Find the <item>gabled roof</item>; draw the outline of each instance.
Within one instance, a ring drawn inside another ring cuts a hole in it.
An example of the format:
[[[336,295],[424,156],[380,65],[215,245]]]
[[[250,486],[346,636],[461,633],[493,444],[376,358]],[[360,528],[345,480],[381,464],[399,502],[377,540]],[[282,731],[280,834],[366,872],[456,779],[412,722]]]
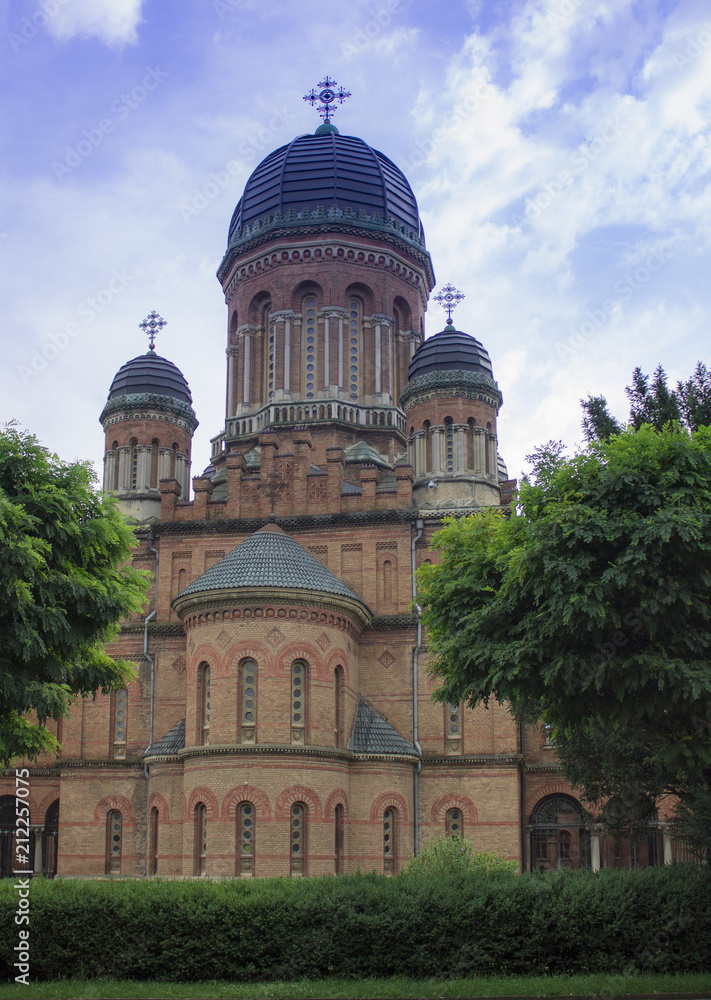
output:
[[[226,556],[195,580],[178,595],[176,601],[186,596],[226,590],[264,588],[295,589],[340,596],[357,602],[367,609],[366,603],[292,538],[273,523],[269,523],[241,543]]]
[[[383,456],[370,446],[360,439],[345,450],[345,460],[347,464],[371,464],[382,469],[392,469],[391,465]]]
[[[400,735],[383,716],[376,712],[362,696],[360,696],[353,731],[348,748],[356,753],[365,753],[419,756],[413,744]]]
[[[143,758],[159,756],[168,756],[173,755],[185,747],[185,719],[182,719],[164,736],[160,740],[145,751]]]

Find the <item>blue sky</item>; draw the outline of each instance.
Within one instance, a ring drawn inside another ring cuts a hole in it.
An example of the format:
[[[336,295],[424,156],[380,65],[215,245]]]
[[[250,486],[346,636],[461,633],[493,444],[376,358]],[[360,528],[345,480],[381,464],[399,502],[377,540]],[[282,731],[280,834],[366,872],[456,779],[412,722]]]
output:
[[[226,309],[215,273],[225,248],[228,222],[250,172],[269,151],[318,125],[318,116],[300,98],[327,73],[354,94],[334,119],[343,133],[360,136],[403,168],[418,199],[438,283],[453,282],[467,295],[455,314],[458,327],[478,337],[489,350],[504,399],[499,426],[500,448],[512,475],[519,475],[535,445],[560,437],[572,448],[581,441],[579,398],[604,393],[618,416],[627,416],[624,389],[636,364],[649,373],[661,362],[673,382],[689,376],[699,358],[709,364],[711,194],[711,11],[706,0],[398,0],[300,0],[0,0],[0,68],[5,97],[0,110],[0,339],[0,421],[15,418],[65,459],[90,458],[100,469],[104,441],[98,419],[115,370],[147,347],[138,323],[155,307],[169,322],[157,349],[180,366],[190,383],[199,420],[192,471],[197,475],[209,460],[209,439],[223,428]],[[443,312],[433,303],[427,314],[428,336],[443,328]]]

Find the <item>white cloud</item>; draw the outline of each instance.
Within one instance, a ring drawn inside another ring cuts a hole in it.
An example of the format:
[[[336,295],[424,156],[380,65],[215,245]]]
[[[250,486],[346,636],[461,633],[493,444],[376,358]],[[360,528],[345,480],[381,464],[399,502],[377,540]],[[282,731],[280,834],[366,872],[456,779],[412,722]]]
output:
[[[137,28],[141,20],[142,0],[70,0],[70,3],[60,6],[55,15],[47,22],[47,29],[57,39],[64,42],[76,37],[86,38],[95,37],[110,47],[117,47],[127,44],[134,44],[138,41]]]

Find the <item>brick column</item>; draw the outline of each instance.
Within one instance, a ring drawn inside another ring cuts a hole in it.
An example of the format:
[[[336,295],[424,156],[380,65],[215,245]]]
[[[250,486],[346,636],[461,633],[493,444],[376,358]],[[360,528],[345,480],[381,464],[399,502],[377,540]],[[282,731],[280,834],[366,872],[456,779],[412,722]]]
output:
[[[327,472],[328,478],[327,494],[329,507],[329,510],[340,510],[341,498],[343,487],[343,476],[345,460],[345,453],[343,448],[339,446],[333,446],[326,449]]]
[[[246,473],[247,469],[245,458],[241,451],[230,451],[226,457],[227,479],[227,500],[225,512],[228,518],[240,518],[242,475]]]
[[[408,508],[412,507],[412,486],[414,477],[411,465],[395,465],[395,476],[397,487],[397,493],[398,507]]]
[[[369,501],[374,507],[376,490],[379,479],[379,474],[377,468],[373,465],[360,465],[360,481],[362,489],[363,502]]]
[[[210,479],[199,476],[193,478],[193,489],[195,497],[194,501],[193,514],[194,519],[201,520],[206,520],[208,516],[207,509],[207,505],[213,493],[213,485]]]
[[[161,521],[175,521],[175,509],[176,503],[181,494],[181,488],[179,482],[173,478],[165,478],[160,480],[159,485],[159,489],[161,496]]]
[[[308,474],[310,463],[310,453],[313,447],[312,433],[307,429],[298,427],[293,430],[292,438],[295,456],[294,463],[295,468],[294,483],[294,514],[305,514],[308,500]]]

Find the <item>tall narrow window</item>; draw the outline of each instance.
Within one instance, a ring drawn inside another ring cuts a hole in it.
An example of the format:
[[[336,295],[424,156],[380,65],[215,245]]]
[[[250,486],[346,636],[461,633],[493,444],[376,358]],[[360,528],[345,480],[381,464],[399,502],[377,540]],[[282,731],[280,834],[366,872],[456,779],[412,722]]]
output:
[[[138,485],[138,458],[137,439],[132,437],[129,443],[130,449],[130,464],[131,488],[135,490]]]
[[[149,875],[154,876],[158,873],[158,844],[159,822],[159,813],[157,808],[153,807],[150,813],[149,836]]]
[[[385,809],[383,825],[383,867],[384,873],[390,875],[394,874],[395,868],[395,836],[396,810],[392,808]]]
[[[305,399],[314,399],[317,376],[316,343],[316,299],[310,296],[304,299],[302,328],[304,332],[303,339],[305,349],[303,353],[305,360]]]
[[[445,724],[447,740],[447,752],[450,754],[462,754],[462,718],[461,705],[457,704],[449,704],[445,706]]]
[[[358,299],[352,298],[349,303],[349,323],[348,352],[349,362],[347,370],[348,374],[346,382],[350,389],[350,398],[356,402],[359,398],[359,386],[361,347],[362,317],[362,305]]]
[[[444,422],[445,432],[446,464],[447,472],[450,474],[454,472],[454,446],[453,423],[452,418],[447,417]]]
[[[158,487],[158,479],[159,463],[160,447],[158,439],[153,439],[151,443],[151,462],[150,487],[154,489]]]
[[[297,660],[292,664],[291,719],[291,743],[306,743],[306,737],[307,664],[301,660]]]
[[[339,665],[335,667],[334,676],[334,706],[335,714],[334,737],[335,746],[338,747],[342,746],[343,740],[344,677],[343,667]]]
[[[257,702],[257,663],[252,659],[245,659],[240,666],[240,710],[241,742],[255,742]]]
[[[199,734],[202,746],[209,744],[210,725],[210,666],[206,663],[202,663],[199,668]]]
[[[113,471],[113,485],[112,487],[113,491],[118,492],[119,488],[120,457],[118,442],[114,441],[112,445],[112,449],[114,462]]]
[[[385,606],[391,606],[393,599],[393,566],[390,560],[384,561],[382,570],[383,574],[383,600]]]
[[[267,373],[267,389],[268,397],[272,395],[276,387],[276,357],[277,353],[276,336],[276,326],[271,320],[271,309],[270,305],[266,305],[263,309],[262,314],[262,335],[267,346],[266,352],[267,356],[266,375]]]
[[[238,851],[237,874],[245,877],[254,875],[255,825],[255,808],[250,802],[244,802],[239,805],[237,812],[237,829]]]
[[[446,835],[453,838],[463,838],[462,814],[460,809],[455,808],[447,811],[445,819]]]
[[[207,811],[205,803],[198,803],[195,808],[194,819],[194,839],[195,847],[194,874],[200,876],[205,875],[206,871],[207,841]]]
[[[124,759],[126,755],[127,699],[127,690],[124,688],[113,693],[113,737],[112,756],[116,759]]]
[[[42,842],[43,846],[42,853],[42,873],[44,877],[53,878],[57,875],[57,858],[59,815],[59,798],[49,806],[46,812]]]
[[[344,827],[344,806],[339,804],[335,807],[334,820],[334,871],[336,875],[341,874],[343,870]]]
[[[432,438],[430,422],[426,420],[423,425],[424,435],[424,451],[425,471],[433,471],[432,452]]]
[[[187,572],[184,568],[179,570],[178,574],[177,593],[181,593],[185,589],[187,585]]]
[[[306,827],[306,806],[302,803],[295,803],[291,810],[291,846],[290,875],[295,876],[301,876],[305,874]]]
[[[467,470],[475,470],[475,430],[476,424],[473,418],[469,418],[467,425]]]
[[[116,810],[112,810],[107,815],[107,838],[106,861],[106,874],[120,874],[121,868],[122,838],[122,815],[120,811]]]

